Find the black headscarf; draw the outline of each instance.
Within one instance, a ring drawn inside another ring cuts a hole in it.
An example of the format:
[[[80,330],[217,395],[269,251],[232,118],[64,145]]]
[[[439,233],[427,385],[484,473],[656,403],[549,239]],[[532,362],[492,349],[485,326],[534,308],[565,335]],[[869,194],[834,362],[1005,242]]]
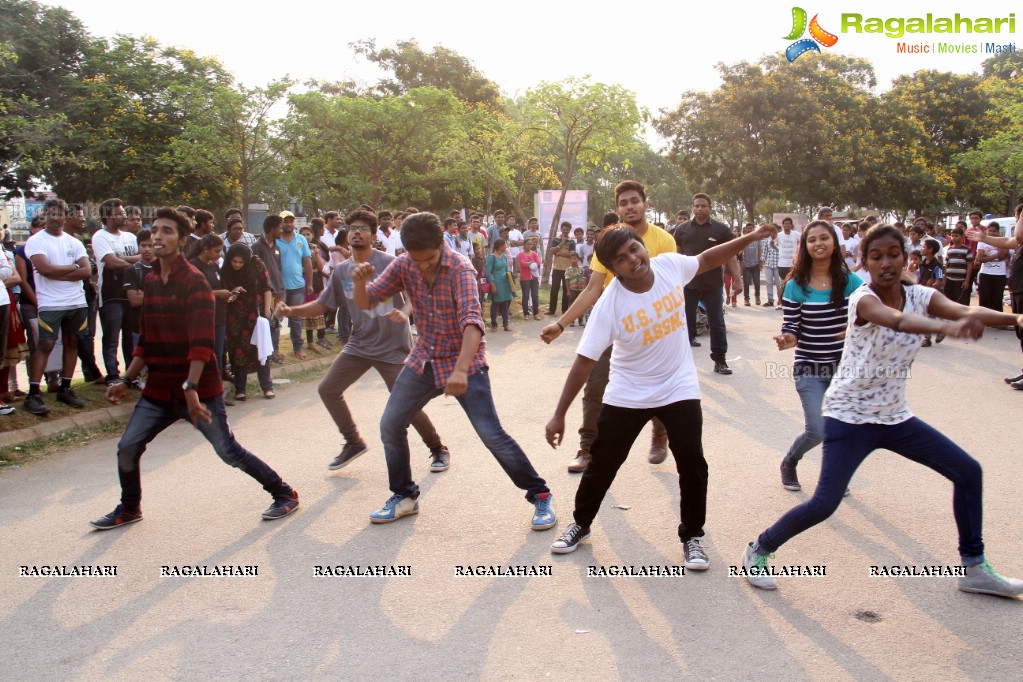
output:
[[[251,249],[246,245],[239,243],[235,243],[228,250],[224,258],[224,263],[221,269],[221,282],[225,289],[231,290],[238,286],[243,287],[250,294],[258,291],[258,283]],[[231,264],[232,260],[237,257],[241,257],[245,264],[240,270],[236,270]]]

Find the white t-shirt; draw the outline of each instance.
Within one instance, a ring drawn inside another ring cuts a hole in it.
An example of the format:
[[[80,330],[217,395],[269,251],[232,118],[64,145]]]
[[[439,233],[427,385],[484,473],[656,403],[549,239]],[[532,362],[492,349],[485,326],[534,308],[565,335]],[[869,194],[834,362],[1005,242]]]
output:
[[[13,259],[6,251],[0,244],[0,308],[10,304],[10,298],[2,288],[2,281],[11,277],[14,273],[15,269]]]
[[[103,260],[107,255],[112,254],[119,258],[136,255],[138,251],[137,246],[137,239],[135,235],[123,230],[115,234],[101,228],[92,235],[92,248],[98,271],[99,306],[103,305],[105,301],[104,290],[104,276],[106,268]],[[123,293],[123,283],[118,283],[116,289]],[[122,293],[120,297],[124,297]]]
[[[654,276],[654,284],[648,292],[632,293],[615,278],[604,290],[593,309],[577,349],[578,354],[596,361],[611,344],[610,379],[603,398],[603,403],[619,407],[637,409],[657,407],[688,399],[700,399],[700,391],[686,326],[684,286],[696,275],[699,267],[698,258],[669,252],[650,259],[650,266]]]
[[[859,261],[859,253],[858,249],[860,241],[858,236],[854,235],[845,241],[844,245],[846,250],[846,255],[845,262],[850,271]]]
[[[385,234],[383,230],[377,230],[377,239],[383,243],[385,248],[385,252],[392,256],[396,256],[399,249],[404,249],[400,234],[398,230],[392,228],[389,236]]]
[[[1007,275],[1007,271],[1004,259],[982,263],[979,272],[980,274],[993,275]],[[992,253],[998,250],[997,247],[992,246],[982,242],[977,245],[978,250],[987,253]]]
[[[905,398],[906,379],[910,376],[910,369],[924,338],[921,334],[904,333],[870,323],[860,326],[855,325],[858,302],[866,296],[878,298],[869,286],[863,285],[851,294],[849,299],[847,332],[841,360],[824,398],[822,415],[851,424],[898,424],[912,417]],[[903,312],[926,316],[928,306],[935,289],[918,285],[902,285],[906,300]]]
[[[778,267],[787,268],[792,267],[793,261],[799,248],[800,232],[793,230],[787,235],[783,231],[778,233],[775,241],[778,252]]]
[[[522,250],[521,246],[514,247],[509,244],[513,241],[519,241],[523,240],[523,233],[516,228],[509,231],[508,242],[509,242],[508,251],[509,257],[512,262],[515,258]]]
[[[49,264],[63,266],[72,265],[82,258],[87,256],[84,245],[78,240],[64,232],[58,237],[51,235],[45,228],[29,238],[25,245],[25,256],[30,260],[33,255],[44,255]],[[87,306],[82,280],[68,281],[55,280],[44,276],[36,270],[35,283],[39,311],[64,310]]]

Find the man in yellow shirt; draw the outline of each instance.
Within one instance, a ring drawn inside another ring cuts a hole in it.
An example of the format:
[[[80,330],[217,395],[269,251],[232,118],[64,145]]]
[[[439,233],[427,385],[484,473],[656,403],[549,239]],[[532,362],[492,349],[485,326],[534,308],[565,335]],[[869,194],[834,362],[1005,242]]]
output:
[[[624,180],[615,187],[616,210],[620,221],[631,227],[640,235],[651,258],[663,253],[677,253],[676,241],[666,231],[647,222],[646,215],[649,206],[646,199],[645,186],[637,181]],[[582,473],[590,462],[590,448],[597,435],[597,421],[601,409],[604,391],[609,379],[611,347],[609,347],[595,364],[585,386],[583,397],[583,423],[579,430],[580,436],[580,449],[567,470],[572,473]],[[594,305],[604,289],[614,278],[614,273],[594,258],[591,262],[592,275],[586,288],[580,292],[572,304],[557,321],[544,327],[541,333],[541,339],[548,344],[560,336],[564,329]],[[659,420],[653,419],[653,438],[648,458],[650,462],[656,464],[664,461],[667,455],[667,435],[664,427]]]

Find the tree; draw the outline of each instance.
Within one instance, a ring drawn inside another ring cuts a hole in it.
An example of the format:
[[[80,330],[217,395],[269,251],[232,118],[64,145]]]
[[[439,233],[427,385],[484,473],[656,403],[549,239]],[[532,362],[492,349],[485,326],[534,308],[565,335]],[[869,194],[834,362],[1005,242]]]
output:
[[[245,216],[254,196],[260,196],[254,190],[271,182],[271,176],[284,173],[284,162],[278,153],[279,142],[277,136],[278,122],[271,118],[271,111],[294,84],[288,77],[260,87],[250,88],[216,87],[202,109],[186,121],[182,134],[170,144],[175,165],[190,174],[206,178],[209,185],[222,184],[232,203],[239,199]]]
[[[416,88],[427,86],[450,91],[467,106],[474,107],[481,106],[496,111],[500,110],[500,90],[496,83],[486,78],[468,59],[445,47],[438,45],[429,53],[423,51],[415,39],[398,42],[394,48],[386,47],[378,50],[374,40],[364,40],[350,44],[354,51],[393,75],[393,78],[384,78],[376,86],[379,93],[392,96],[403,95]]]
[[[624,148],[632,145],[641,123],[641,115],[633,93],[621,87],[589,82],[589,78],[572,77],[556,83],[544,82],[526,92],[520,106],[525,129],[538,136],[555,155],[553,169],[560,183],[561,192],[549,230],[548,244],[553,240],[568,189],[577,174],[602,166],[607,159]],[[544,279],[550,269],[550,259],[545,265]]]
[[[3,0],[0,4],[0,190],[5,198],[31,192],[42,174],[59,154],[66,130],[63,109],[69,94],[68,87],[79,70],[89,38],[82,24],[66,9],[41,5],[35,2],[19,0]]]
[[[307,199],[342,206],[367,201],[377,207],[383,202],[420,202],[429,198],[425,186],[443,172],[443,161],[464,144],[464,132],[459,124],[463,109],[458,100],[448,92],[432,87],[421,87],[400,96],[375,99],[370,97],[329,96],[317,91],[289,97],[290,111],[284,130],[286,155],[290,158],[289,171],[293,192],[302,189]]]

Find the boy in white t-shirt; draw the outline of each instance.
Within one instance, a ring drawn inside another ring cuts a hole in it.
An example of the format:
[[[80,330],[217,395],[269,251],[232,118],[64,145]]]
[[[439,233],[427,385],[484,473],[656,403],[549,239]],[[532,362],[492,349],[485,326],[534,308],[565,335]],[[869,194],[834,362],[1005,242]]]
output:
[[[639,433],[652,418],[658,417],[667,428],[668,442],[679,472],[681,520],[678,531],[684,550],[684,565],[691,570],[705,570],[710,565],[701,543],[706,512],[707,465],[702,451],[702,415],[699,385],[686,330],[684,285],[700,273],[720,267],[749,243],[777,234],[775,226],[765,226],[692,257],[667,252],[651,260],[640,236],[629,226],[619,224],[600,233],[593,256],[616,275],[593,309],[557,407],[545,431],[552,448],[560,444],[565,428],[565,414],[603,352],[611,344],[610,379],[603,398],[596,439],[590,448],[591,462],[584,472],[575,497],[574,522],[551,547],[554,554],[570,553],[589,535],[590,527],[603,499]]]

